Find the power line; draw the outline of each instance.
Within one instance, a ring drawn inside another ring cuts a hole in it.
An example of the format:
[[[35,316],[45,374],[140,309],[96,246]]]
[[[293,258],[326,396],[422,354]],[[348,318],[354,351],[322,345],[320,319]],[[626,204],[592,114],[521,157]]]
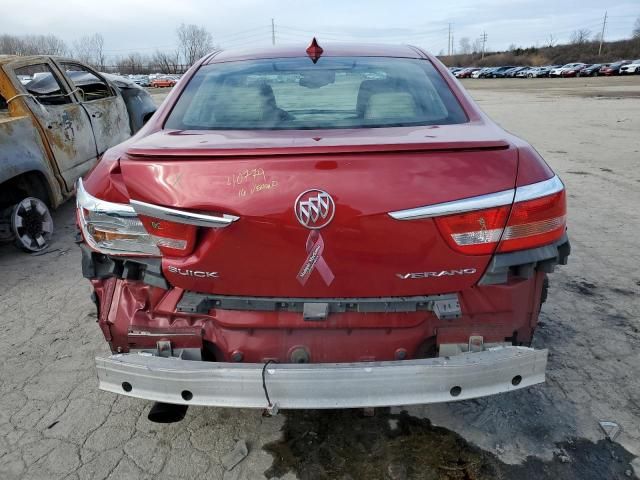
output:
[[[399,41],[406,39],[429,36],[437,36],[445,31],[447,27],[423,31],[421,32],[393,33],[374,32],[370,34],[368,33],[345,31],[316,31],[306,30],[294,27],[278,24],[278,31],[287,31],[312,36],[321,36],[331,40],[339,40],[359,38],[372,38],[399,39]]]

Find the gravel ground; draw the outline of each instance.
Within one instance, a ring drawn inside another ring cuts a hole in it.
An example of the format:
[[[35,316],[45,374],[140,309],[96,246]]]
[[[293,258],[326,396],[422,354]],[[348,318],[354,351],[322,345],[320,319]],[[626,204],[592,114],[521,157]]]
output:
[[[54,214],[57,230],[51,249],[37,257],[21,254],[8,245],[0,245],[0,348],[7,353],[0,369],[0,478],[68,479],[139,478],[264,478],[262,473],[283,478],[531,478],[629,478],[640,470],[640,404],[640,286],[638,233],[640,229],[640,77],[625,78],[501,80],[471,80],[464,83],[486,112],[506,128],[531,142],[565,181],[569,194],[569,227],[573,250],[569,265],[552,274],[549,301],[544,305],[534,346],[551,348],[547,384],[507,395],[441,405],[379,411],[373,419],[351,411],[286,413],[266,419],[258,411],[191,408],[183,422],[170,425],[153,424],[146,419],[150,403],[97,392],[93,356],[109,352],[95,323],[95,309],[89,299],[90,287],[80,274],[80,256],[74,244],[73,207],[69,202]],[[221,461],[241,438],[248,444],[249,456],[230,472],[225,471]],[[598,421],[615,421],[622,429],[615,442],[606,441]],[[164,93],[154,93],[159,101]]]

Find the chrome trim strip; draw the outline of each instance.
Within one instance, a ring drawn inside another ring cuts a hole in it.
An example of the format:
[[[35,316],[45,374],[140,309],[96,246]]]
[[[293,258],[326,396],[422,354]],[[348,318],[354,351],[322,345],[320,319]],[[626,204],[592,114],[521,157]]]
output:
[[[414,360],[346,363],[277,364],[247,363],[208,362],[159,357],[148,354],[118,354],[103,358],[95,358],[100,390],[143,399],[175,404],[206,406],[264,408],[268,406],[263,387],[264,380],[273,406],[280,408],[354,408],[435,403],[469,399],[515,390],[544,382],[548,351],[524,347],[506,346],[492,348],[476,353],[464,353],[454,356]],[[520,382],[511,383],[516,376]]]
[[[124,204],[110,202],[94,197],[85,190],[82,179],[79,178],[76,185],[76,200],[77,206],[94,212],[121,216],[122,217],[137,217],[136,213],[131,206]]]
[[[509,205],[515,202],[520,202],[535,199],[556,193],[564,189],[564,185],[558,176],[553,177],[544,181],[508,190],[438,204],[391,212],[387,213],[393,218],[399,220],[412,220],[442,216]]]
[[[490,208],[512,204],[514,197],[514,189],[502,191],[474,197],[426,206],[399,211],[389,212],[390,217],[399,220],[412,220],[435,217]]]
[[[225,214],[221,216],[215,216],[191,212],[184,211],[156,205],[136,200],[130,200],[130,203],[136,213],[177,223],[213,228],[223,228],[228,226],[239,219],[239,217]]]
[[[535,199],[556,193],[564,189],[564,185],[558,176],[554,174],[554,177],[544,181],[531,184],[519,187],[517,186],[514,203]]]

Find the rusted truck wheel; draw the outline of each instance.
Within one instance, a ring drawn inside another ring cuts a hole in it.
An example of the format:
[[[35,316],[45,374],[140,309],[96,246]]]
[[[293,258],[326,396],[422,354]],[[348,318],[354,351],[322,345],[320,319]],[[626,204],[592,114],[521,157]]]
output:
[[[32,253],[38,252],[44,250],[50,243],[53,232],[53,221],[49,210],[46,204],[38,198],[31,197],[27,197],[15,205],[12,209],[10,215],[10,229],[14,236],[14,242],[21,249],[27,252]]]

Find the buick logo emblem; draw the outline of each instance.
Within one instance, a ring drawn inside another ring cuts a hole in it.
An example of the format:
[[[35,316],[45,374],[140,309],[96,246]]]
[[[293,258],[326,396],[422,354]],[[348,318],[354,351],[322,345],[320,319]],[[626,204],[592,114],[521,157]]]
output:
[[[315,230],[323,228],[330,223],[334,216],[335,212],[335,203],[331,196],[323,190],[315,189],[311,189],[305,191],[298,196],[295,202],[294,207],[296,217],[300,223],[307,228]]]

